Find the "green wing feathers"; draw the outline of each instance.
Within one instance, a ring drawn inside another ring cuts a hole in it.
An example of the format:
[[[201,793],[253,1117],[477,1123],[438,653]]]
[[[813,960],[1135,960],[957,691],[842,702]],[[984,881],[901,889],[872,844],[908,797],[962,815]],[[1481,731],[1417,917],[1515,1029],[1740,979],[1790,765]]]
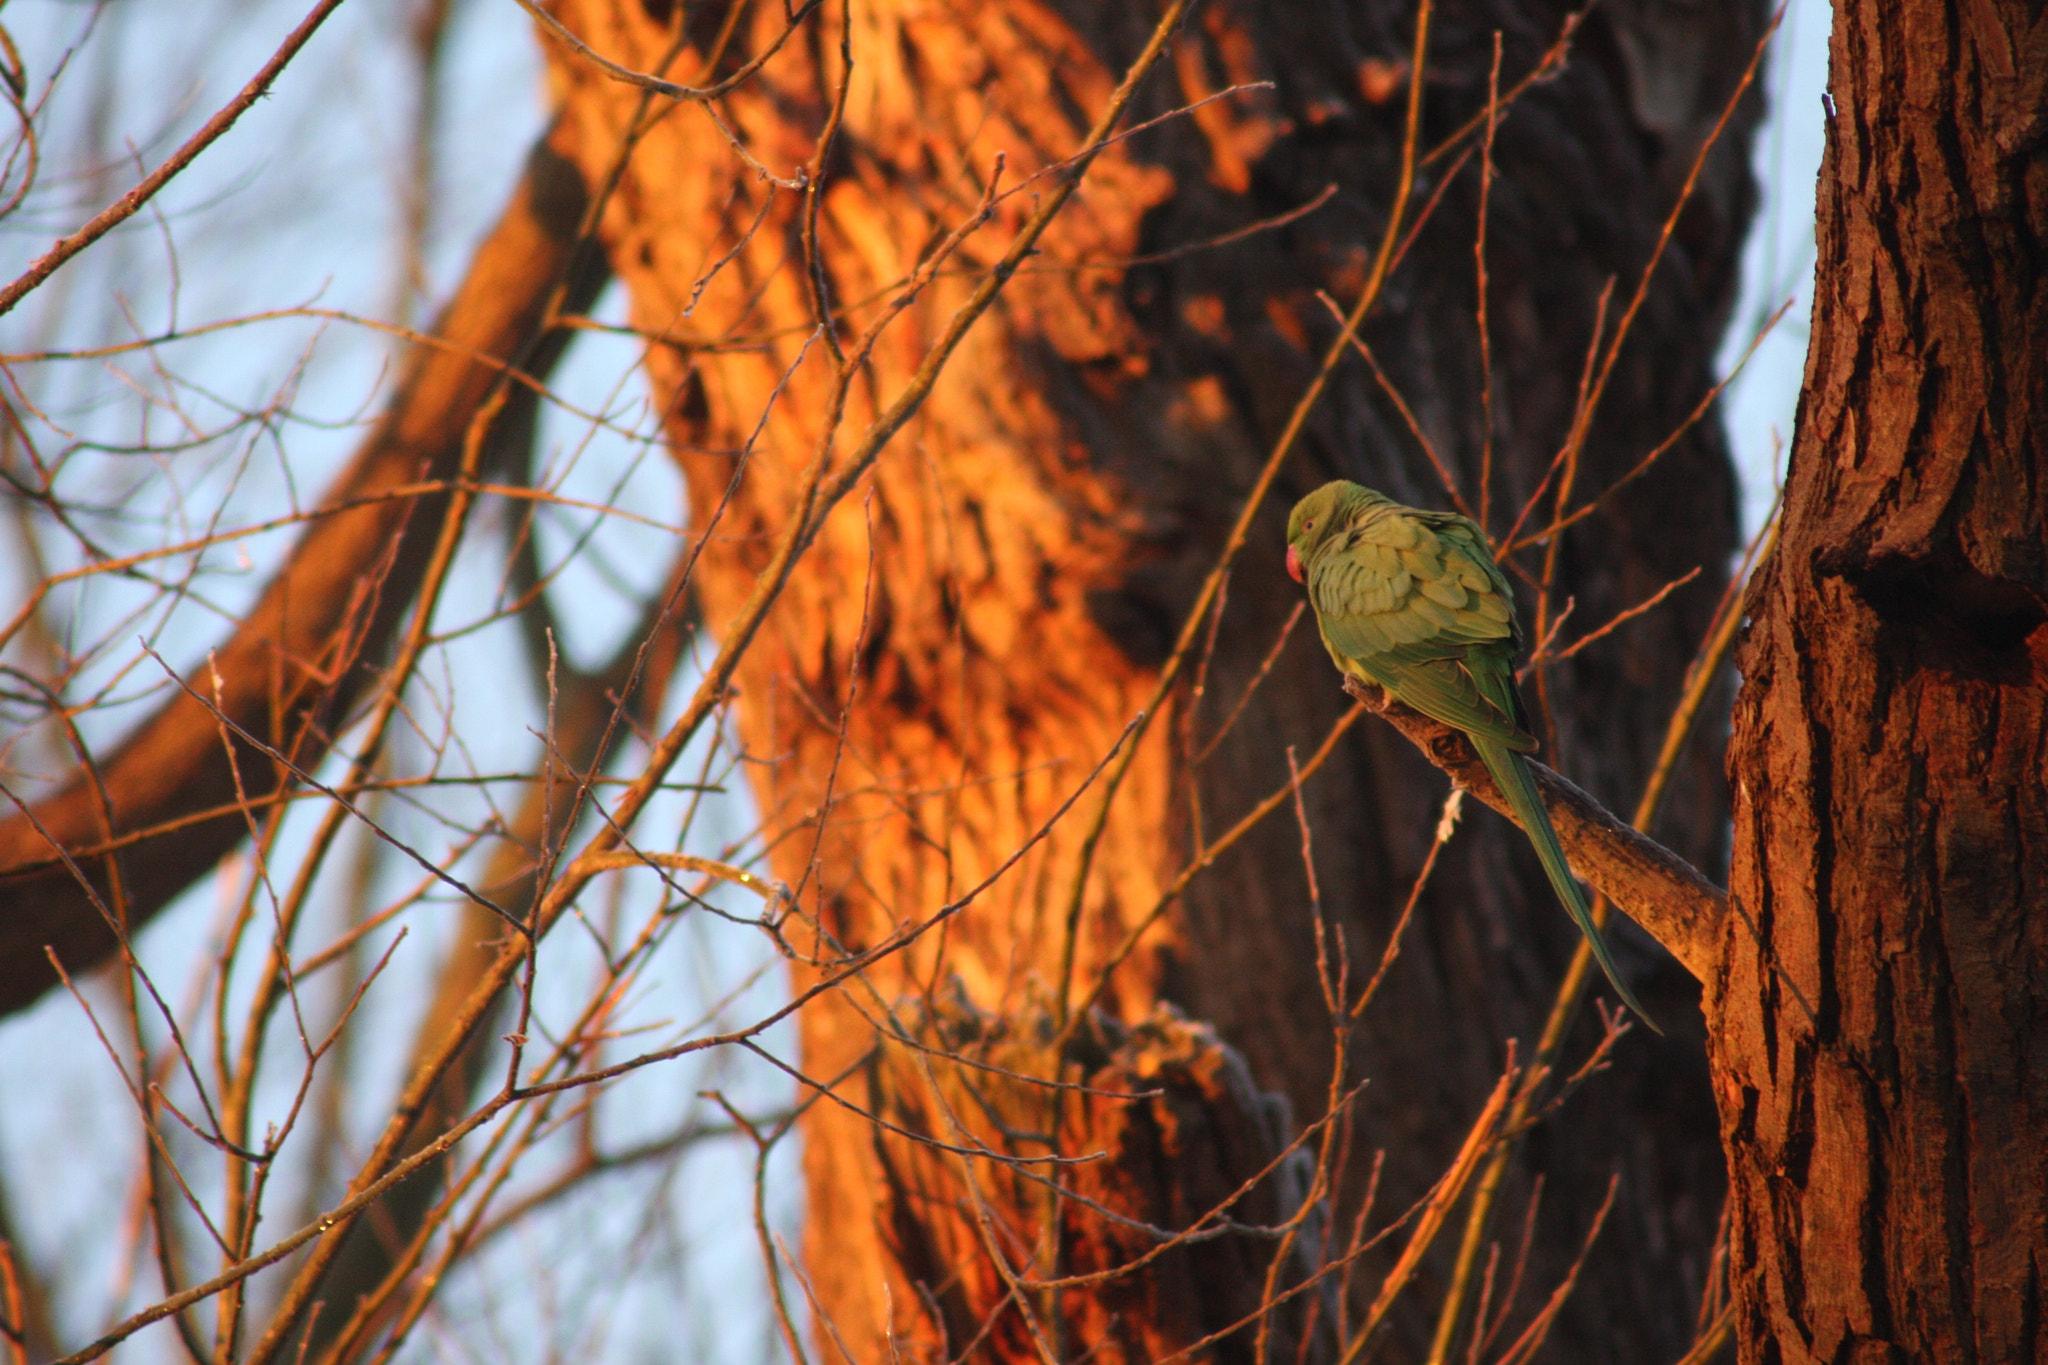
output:
[[[1506,798],[1535,849],[1554,890],[1587,940],[1605,976],[1624,1004],[1654,1032],[1663,1033],[1623,981],[1592,918],[1590,907],[1569,866],[1526,760],[1518,753],[1475,735],[1474,742],[1478,754]]]
[[[1439,721],[1525,752],[1537,746],[1523,722],[1506,663],[1514,648],[1517,628],[1510,590],[1464,517],[1427,516],[1383,505],[1322,547],[1309,568],[1308,583],[1323,639],[1338,666],[1389,689],[1405,703]]]

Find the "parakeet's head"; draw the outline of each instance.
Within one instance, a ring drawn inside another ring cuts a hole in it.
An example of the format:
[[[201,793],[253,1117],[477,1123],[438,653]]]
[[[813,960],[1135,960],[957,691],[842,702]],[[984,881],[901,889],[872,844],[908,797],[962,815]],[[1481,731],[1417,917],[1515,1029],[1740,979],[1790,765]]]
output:
[[[1287,534],[1287,569],[1296,582],[1304,581],[1307,566],[1327,538],[1350,521],[1352,514],[1376,500],[1384,501],[1383,496],[1349,480],[1338,480],[1326,484],[1300,500],[1290,512]]]

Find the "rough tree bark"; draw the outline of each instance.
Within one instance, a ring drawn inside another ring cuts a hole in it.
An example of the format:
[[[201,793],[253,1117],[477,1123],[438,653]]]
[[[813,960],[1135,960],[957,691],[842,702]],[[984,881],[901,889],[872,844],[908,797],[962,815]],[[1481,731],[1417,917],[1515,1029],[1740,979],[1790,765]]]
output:
[[[1340,6],[1206,4],[1140,101],[1147,118],[1239,82],[1272,80],[1112,148],[859,494],[828,523],[742,668],[739,713],[778,867],[844,947],[857,949],[946,903],[1025,843],[1143,706],[1202,574],[1334,327],[1316,291],[1355,298],[1396,177],[1411,6],[1355,0]],[[697,580],[712,628],[748,593],[818,431],[825,372],[812,288],[856,326],[975,205],[998,163],[1009,187],[1070,151],[1152,26],[1151,7],[874,1],[851,6],[852,89],[818,218],[819,279],[804,273],[801,198],[757,175],[700,107],[680,107],[640,144],[603,226],[639,326],[660,341],[648,362],[700,527],[733,491]],[[1565,439],[1603,285],[1629,290],[1762,29],[1762,5],[1597,7],[1561,77],[1533,89],[1500,128],[1490,230],[1494,430],[1486,432],[1474,304],[1475,163],[1466,162],[1391,284],[1367,338],[1473,500],[1491,441],[1491,529],[1503,533]],[[1504,1037],[1531,1039],[1574,938],[1518,834],[1482,814],[1444,857],[1392,982],[1362,1027],[1361,1145],[1388,1150],[1381,1208],[1403,1207],[1439,1173],[1498,1076]],[[1529,1282],[1555,1282],[1614,1170],[1627,1192],[1557,1333],[1576,1360],[1675,1358],[1688,1340],[1720,1205],[1720,1178],[1694,1024],[1663,1045],[1634,1040],[1564,1135],[1525,1142],[1517,1177],[1547,1179]],[[1697,566],[1703,575],[1662,609],[1551,673],[1552,761],[1610,805],[1632,805],[1721,582],[1735,530],[1732,479],[1717,431],[1700,427],[1566,540],[1558,584],[1589,627]],[[1212,1024],[1305,1121],[1324,1108],[1332,1054],[1296,832],[1278,821],[1217,862],[1115,976],[1105,1006],[1134,1022],[1165,1000]],[[1088,980],[1194,849],[1287,779],[1286,746],[1313,747],[1349,702],[1304,633],[1206,763],[1190,763],[1180,713],[1151,728],[1110,820],[1083,903],[1075,978]],[[964,916],[870,975],[874,997],[834,996],[804,1013],[803,1066],[855,1105],[888,1097],[863,1075],[879,1007],[953,985],[1000,1018],[1058,994],[1065,914],[1085,818],[1060,825]],[[1610,384],[1576,487],[1602,489],[1678,425],[1704,392],[1750,202],[1747,101],[1709,162]],[[945,1330],[888,1230],[907,1197],[866,1117],[828,1102],[806,1117],[808,1279],[824,1315],[857,1360],[940,1353]],[[1343,473],[1424,503],[1443,500],[1397,411],[1355,359],[1333,383],[1236,573],[1193,731],[1203,740],[1249,683],[1296,598],[1280,567],[1279,521],[1294,494]],[[1379,952],[1425,853],[1444,781],[1401,737],[1365,722],[1308,791],[1326,913],[1360,962]],[[1425,145],[1483,109],[1497,30],[1505,86],[1534,66],[1571,7],[1530,0],[1440,5],[1431,40]],[[782,176],[809,158],[841,82],[838,5],[717,108],[754,159]],[[557,14],[599,54],[644,71],[658,67],[679,23],[708,51],[730,11],[641,0],[563,0]],[[552,70],[585,168],[605,168],[638,93],[556,46]],[[891,399],[973,281],[943,275],[881,342],[849,424]],[[1723,802],[1711,755],[1700,756],[1658,833],[1702,866],[1718,865]],[[1679,967],[1625,947],[1653,1009],[1677,1025],[1693,988]],[[745,10],[721,71],[781,30],[782,6]],[[1215,248],[1183,250],[1306,206],[1335,186],[1313,213]],[[997,206],[996,241],[1029,209],[1029,191]],[[1448,161],[1424,169],[1418,203],[1439,189]]]
[[[1709,990],[1710,1050],[1732,1185],[1732,1262],[1743,1361],[2016,1361],[2048,1358],[2048,789],[2048,364],[2048,161],[2043,155],[2048,36],[2037,7],[1997,0],[1909,6],[1854,0],[1837,6],[1818,218],[1818,291],[1781,545],[1754,590],[1729,769],[1736,788],[1736,847],[1723,972]]]

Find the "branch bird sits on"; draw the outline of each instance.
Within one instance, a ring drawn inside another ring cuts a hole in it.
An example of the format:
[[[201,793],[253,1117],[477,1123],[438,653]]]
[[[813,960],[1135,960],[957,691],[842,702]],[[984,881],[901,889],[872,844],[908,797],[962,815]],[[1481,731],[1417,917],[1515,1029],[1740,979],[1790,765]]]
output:
[[[1357,483],[1338,479],[1301,498],[1289,515],[1286,563],[1291,576],[1306,585],[1322,638],[1340,671],[1378,686],[1412,709],[1464,732],[1512,807],[1561,902],[1588,940],[1603,971],[1625,1005],[1654,1031],[1661,1032],[1623,981],[1595,925],[1584,893],[1572,874],[1524,756],[1538,747],[1517,687],[1512,660],[1522,641],[1510,586],[1491,554],[1484,532],[1466,516],[1409,508]]]

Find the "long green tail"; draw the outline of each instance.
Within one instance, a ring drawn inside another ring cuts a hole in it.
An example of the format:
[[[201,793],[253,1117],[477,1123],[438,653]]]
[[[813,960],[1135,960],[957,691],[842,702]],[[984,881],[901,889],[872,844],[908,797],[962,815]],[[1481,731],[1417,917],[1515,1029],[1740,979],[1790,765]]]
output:
[[[1623,1003],[1655,1033],[1663,1033],[1624,983],[1592,919],[1590,907],[1569,866],[1525,758],[1494,741],[1472,735],[1471,739],[1480,757],[1508,801],[1529,838],[1559,899],[1589,942],[1595,958]]]

